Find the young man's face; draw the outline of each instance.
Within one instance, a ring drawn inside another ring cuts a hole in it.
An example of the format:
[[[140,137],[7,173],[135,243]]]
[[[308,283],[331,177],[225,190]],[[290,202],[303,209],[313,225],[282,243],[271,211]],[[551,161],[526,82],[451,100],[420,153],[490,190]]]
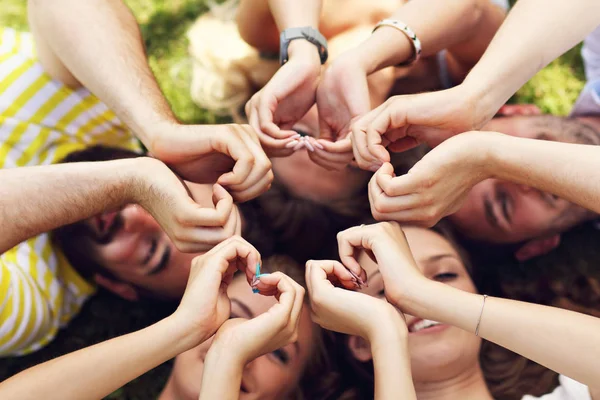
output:
[[[86,258],[110,272],[119,281],[118,285],[130,284],[132,288],[140,288],[160,297],[178,298],[184,293],[192,260],[201,253],[184,253],[178,250],[154,218],[140,206],[131,204],[118,211],[106,212],[81,222],[81,234],[74,238],[72,245],[77,246],[86,254]],[[201,195],[206,196],[207,202],[212,200],[212,190],[210,185],[197,185],[207,192]],[[99,284],[127,298],[110,284],[100,277]],[[238,225],[236,234],[241,234],[241,224]],[[236,206],[233,212],[239,212]],[[202,193],[199,189],[194,193]]]
[[[527,240],[565,231],[587,219],[589,215],[582,208],[551,194],[528,187],[494,179],[488,179],[477,184],[470,192],[462,208],[456,213],[449,217],[462,233],[471,238],[496,243],[516,243]],[[597,143],[598,139],[593,128],[571,119],[548,116],[515,116],[496,118],[489,122],[482,130],[499,132],[520,137],[579,143]]]

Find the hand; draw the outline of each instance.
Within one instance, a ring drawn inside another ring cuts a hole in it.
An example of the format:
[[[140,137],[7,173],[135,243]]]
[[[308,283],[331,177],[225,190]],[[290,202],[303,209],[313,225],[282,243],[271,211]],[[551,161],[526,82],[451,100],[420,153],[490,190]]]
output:
[[[166,163],[185,179],[197,183],[212,183],[217,182],[228,189],[236,201],[247,201],[263,193],[270,187],[273,177],[270,161],[261,147],[255,131],[249,125],[193,125],[167,124],[157,126],[149,150],[153,156]]]
[[[226,351],[239,363],[241,368],[251,361],[260,356],[285,346],[297,340],[299,322],[303,305],[304,289],[292,279],[280,272],[269,274],[262,274],[257,287],[262,295],[274,295],[279,301],[266,312],[250,320],[239,318],[232,319],[224,323],[217,332],[211,346],[211,351],[219,352]]]
[[[254,247],[239,236],[235,236],[221,243],[205,254],[193,259],[187,286],[180,304],[173,316],[179,320],[183,331],[189,332],[190,341],[189,348],[196,346],[214,334],[217,330],[230,316],[231,305],[227,293],[227,287],[231,282],[236,269],[245,272],[247,280],[251,282],[256,270],[256,264],[261,262],[260,255]]]
[[[212,201],[206,201],[207,190],[206,185],[199,185],[184,181],[179,178],[164,164],[158,160],[150,158],[139,158],[135,161],[140,166],[133,171],[134,177],[129,188],[131,192],[132,201],[140,205],[154,217],[179,250],[185,252],[199,252],[208,250],[229,237],[241,233],[241,219],[238,208],[233,204],[233,198],[222,186],[215,184],[212,188]]]
[[[383,327],[382,322],[394,321],[400,327],[407,331],[402,315],[388,303],[380,299],[350,290],[358,288],[358,284],[351,273],[340,262],[327,260],[311,261],[306,263],[306,279],[309,292],[313,321],[326,329],[347,334],[360,336],[370,341],[374,338]],[[332,281],[345,288],[334,286]]]
[[[459,210],[468,194],[474,185],[492,176],[486,171],[488,164],[486,144],[488,139],[498,134],[487,132],[471,132],[461,134],[449,139],[428,153],[404,175],[395,177],[392,165],[386,162],[373,176],[369,184],[369,199],[372,213],[375,219],[383,221],[411,222],[409,223],[427,227],[435,225],[440,219]]]
[[[460,85],[453,88],[436,92],[392,97],[383,104],[352,123],[351,127],[354,156],[360,168],[375,171],[385,162],[390,162],[390,157],[388,151],[399,152],[407,150],[421,143],[425,143],[431,147],[435,147],[446,139],[459,133],[480,128],[492,117],[486,110],[480,110],[477,97],[465,86]]]
[[[316,98],[319,116],[320,138],[332,141],[345,138],[350,131],[351,120],[370,111],[370,98],[367,77],[367,71],[353,52],[349,51],[340,56],[325,71],[317,90]]]
[[[417,298],[421,287],[431,282],[423,276],[414,259],[403,231],[396,222],[384,222],[370,225],[363,225],[345,230],[338,234],[338,243],[340,259],[344,266],[358,275],[362,269],[355,257],[360,249],[364,249],[378,266],[383,279],[386,298],[404,312],[409,312],[407,306],[413,298]]]
[[[293,40],[289,46],[290,61],[283,65],[268,83],[247,102],[245,111],[251,126],[257,131],[262,145],[270,156],[287,156],[293,153],[296,145],[292,142],[300,137],[290,128],[306,114],[315,102],[316,91],[321,69],[320,59],[314,45],[304,40]]]

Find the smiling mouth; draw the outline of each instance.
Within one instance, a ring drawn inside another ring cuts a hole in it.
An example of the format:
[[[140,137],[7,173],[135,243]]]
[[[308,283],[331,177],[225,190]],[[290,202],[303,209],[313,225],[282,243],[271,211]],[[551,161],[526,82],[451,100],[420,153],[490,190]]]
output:
[[[94,217],[93,221],[96,227],[96,231],[93,236],[94,241],[100,244],[107,244],[111,242],[116,234],[121,228],[123,225],[123,220],[119,212],[111,212],[109,213],[104,213],[95,217]]]
[[[415,333],[423,331],[437,326],[442,325],[442,323],[435,321],[429,320],[423,319],[425,320],[419,320],[415,322],[414,322],[408,327],[409,331],[409,333]]]

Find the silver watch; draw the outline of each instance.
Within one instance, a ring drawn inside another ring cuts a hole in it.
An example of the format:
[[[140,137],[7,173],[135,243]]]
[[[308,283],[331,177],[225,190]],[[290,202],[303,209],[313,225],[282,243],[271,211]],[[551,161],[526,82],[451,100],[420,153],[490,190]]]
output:
[[[327,61],[328,55],[327,42],[325,38],[317,29],[308,26],[304,27],[288,28],[281,32],[280,37],[280,64],[283,65],[289,60],[288,50],[289,44],[292,40],[299,39],[305,39],[316,46],[321,60],[321,64],[323,64]]]

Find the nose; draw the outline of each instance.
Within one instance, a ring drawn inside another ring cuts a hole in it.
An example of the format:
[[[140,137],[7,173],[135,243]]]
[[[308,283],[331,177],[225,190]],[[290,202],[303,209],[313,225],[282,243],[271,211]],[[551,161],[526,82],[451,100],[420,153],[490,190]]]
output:
[[[156,231],[160,229],[160,226],[152,216],[139,205],[127,205],[121,212],[124,225],[124,230],[127,232],[138,232],[148,230]]]

